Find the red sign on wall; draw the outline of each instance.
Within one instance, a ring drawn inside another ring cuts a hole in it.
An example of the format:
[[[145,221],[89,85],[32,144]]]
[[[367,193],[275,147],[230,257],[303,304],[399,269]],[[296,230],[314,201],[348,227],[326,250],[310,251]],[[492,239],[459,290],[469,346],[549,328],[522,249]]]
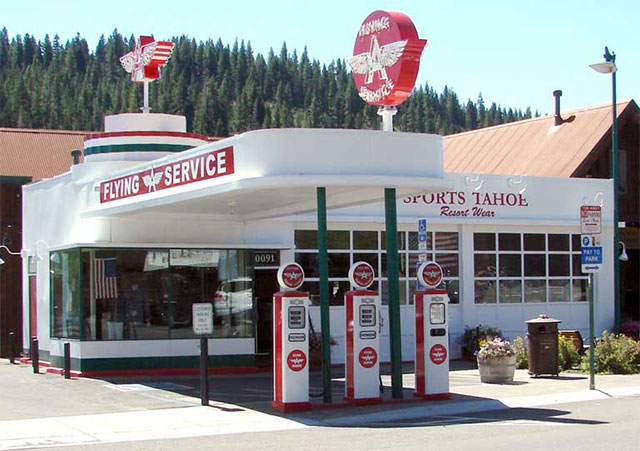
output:
[[[174,187],[233,174],[235,170],[234,163],[234,155],[233,146],[209,152],[193,157],[152,168],[100,183],[100,202],[104,203],[154,192]]]
[[[305,368],[307,362],[307,358],[304,352],[300,350],[294,350],[289,353],[287,360],[287,364],[290,369],[295,372],[299,372]]]
[[[419,38],[414,25],[410,18],[403,12],[378,11],[372,13],[367,17],[358,30],[354,46],[353,56],[347,60],[353,71],[353,75],[360,97],[367,103],[374,105],[397,105],[403,102],[409,95],[413,89],[418,72],[421,54],[427,41]]]
[[[432,362],[437,365],[444,363],[446,359],[447,355],[447,351],[444,346],[440,344],[435,344],[430,350],[429,355]]]

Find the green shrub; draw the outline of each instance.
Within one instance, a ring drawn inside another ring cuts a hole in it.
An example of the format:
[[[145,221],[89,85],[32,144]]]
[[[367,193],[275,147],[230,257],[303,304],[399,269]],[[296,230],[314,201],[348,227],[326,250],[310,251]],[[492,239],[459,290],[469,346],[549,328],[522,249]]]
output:
[[[560,371],[567,370],[571,369],[579,364],[580,364],[580,356],[572,340],[569,338],[563,336],[559,336],[558,343],[558,362]]]
[[[597,373],[606,374],[630,374],[640,372],[640,343],[622,334],[617,335],[604,331],[601,338],[597,339],[595,345],[595,369]],[[589,371],[589,352],[586,352],[581,361],[580,369],[584,371]]]
[[[514,341],[513,344],[516,354],[516,369],[528,369],[528,355],[527,348],[525,347],[523,338],[518,336]]]
[[[464,351],[472,355],[480,348],[479,342],[484,339],[496,337],[502,337],[502,333],[499,329],[488,326],[479,325],[479,326],[473,328],[466,326],[463,334],[458,341]]]

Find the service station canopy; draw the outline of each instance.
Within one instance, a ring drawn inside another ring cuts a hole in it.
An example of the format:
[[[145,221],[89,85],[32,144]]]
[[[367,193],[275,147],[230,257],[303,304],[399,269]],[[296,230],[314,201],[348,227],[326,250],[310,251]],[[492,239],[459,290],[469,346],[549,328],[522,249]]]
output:
[[[95,181],[95,198],[82,217],[132,216],[141,213],[178,214],[196,213],[236,220],[257,220],[313,212],[317,209],[316,188],[325,186],[327,209],[379,202],[384,199],[384,188],[396,188],[396,197],[447,190],[450,182],[443,180],[442,137],[435,135],[384,132],[363,130],[271,129],[249,132],[129,168]]]

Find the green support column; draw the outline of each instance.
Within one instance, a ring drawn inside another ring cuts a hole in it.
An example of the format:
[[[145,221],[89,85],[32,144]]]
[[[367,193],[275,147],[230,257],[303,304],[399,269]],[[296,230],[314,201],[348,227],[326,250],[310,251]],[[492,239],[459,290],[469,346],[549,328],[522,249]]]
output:
[[[396,192],[395,188],[385,188],[385,209],[387,264],[387,284],[389,296],[389,310],[390,344],[392,392],[393,399],[403,399],[402,371],[401,328],[400,313],[399,290],[398,259],[397,226],[396,197]]]
[[[331,361],[330,338],[330,324],[328,266],[327,241],[326,200],[326,189],[323,187],[317,187],[318,248],[318,257],[320,288],[321,331],[322,335],[322,365],[323,387],[323,401],[330,404],[332,400],[331,385]]]

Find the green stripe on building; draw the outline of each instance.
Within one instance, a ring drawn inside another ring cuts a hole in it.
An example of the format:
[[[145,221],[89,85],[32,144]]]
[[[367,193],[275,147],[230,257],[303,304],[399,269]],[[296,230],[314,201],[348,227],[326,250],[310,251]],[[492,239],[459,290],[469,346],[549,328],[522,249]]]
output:
[[[95,146],[89,147],[84,149],[84,154],[85,156],[97,154],[118,153],[125,152],[171,152],[175,153],[194,148],[194,145],[170,144],[112,144],[114,145]]]
[[[145,370],[198,369],[200,364],[200,356],[168,356],[166,357],[139,357],[119,358],[71,359],[71,368],[75,371],[88,372],[117,371],[130,370],[134,371]],[[252,353],[248,355],[235,355],[209,356],[209,368],[226,368],[255,366],[255,357]],[[51,356],[50,364],[54,367],[62,368],[64,364],[62,356]]]

